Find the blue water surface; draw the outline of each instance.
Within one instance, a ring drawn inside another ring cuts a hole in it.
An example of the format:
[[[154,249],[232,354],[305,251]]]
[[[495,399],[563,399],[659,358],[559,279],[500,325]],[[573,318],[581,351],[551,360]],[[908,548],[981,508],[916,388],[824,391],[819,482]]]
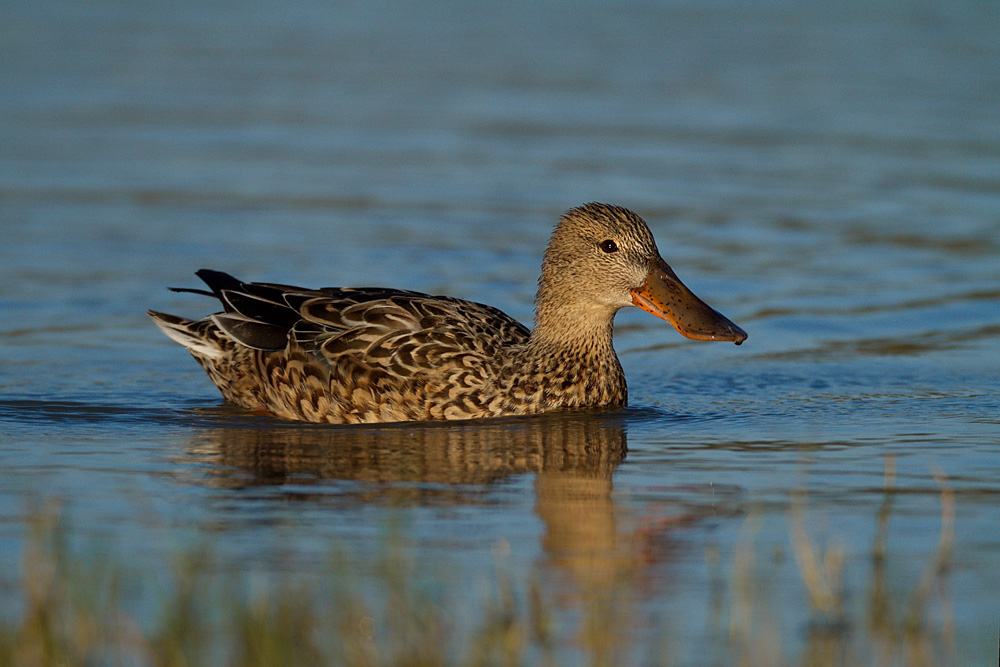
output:
[[[491,3],[65,2],[6,3],[0,28],[0,546],[5,613],[15,613],[28,517],[54,502],[66,520],[72,544],[156,572],[191,545],[210,544],[219,569],[268,581],[288,573],[324,582],[331,550],[351,553],[363,589],[396,526],[422,577],[451,581],[446,604],[456,618],[477,618],[500,559],[521,594],[537,581],[558,615],[558,663],[585,661],[574,627],[587,614],[584,592],[619,593],[629,603],[629,640],[617,647],[619,663],[728,664],[765,646],[786,663],[807,662],[818,627],[795,552],[796,516],[818,549],[842,550],[841,590],[851,621],[847,653],[866,663],[879,640],[864,620],[872,591],[884,582],[901,617],[947,533],[952,541],[936,589],[919,610],[935,656],[950,664],[996,664],[1000,543],[1000,28],[990,2],[862,2]],[[629,381],[630,407],[622,412],[430,427],[322,428],[287,425],[225,406],[199,367],[150,323],[145,308],[193,316],[211,311],[208,300],[164,288],[196,286],[195,269],[214,268],[251,280],[308,285],[386,285],[490,302],[528,324],[542,251],[560,212],[593,199],[628,206],[648,220],[663,255],[690,288],[750,333],[743,346],[691,342],[635,308],[616,318],[616,346]],[[748,643],[741,640],[743,603],[759,612]],[[882,572],[871,557],[883,523],[888,556]],[[139,588],[152,620],[157,591]],[[954,529],[941,526],[953,500]]]

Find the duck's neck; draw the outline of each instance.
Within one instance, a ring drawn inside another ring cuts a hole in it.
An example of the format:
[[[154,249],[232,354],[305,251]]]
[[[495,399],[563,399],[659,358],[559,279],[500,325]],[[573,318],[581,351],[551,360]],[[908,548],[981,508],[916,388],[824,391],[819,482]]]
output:
[[[519,372],[536,387],[541,399],[538,406],[541,410],[568,407],[599,407],[623,405],[628,401],[624,375],[613,346],[613,313],[581,313],[578,308],[574,313],[553,313],[539,312],[536,316],[536,325],[517,362]]]
[[[582,360],[588,358],[597,358],[609,355],[614,356],[613,339],[613,322],[615,311],[603,306],[594,305],[569,307],[544,307],[540,303],[536,313],[534,326],[528,345],[541,353],[551,354],[558,353],[562,356],[579,356]]]

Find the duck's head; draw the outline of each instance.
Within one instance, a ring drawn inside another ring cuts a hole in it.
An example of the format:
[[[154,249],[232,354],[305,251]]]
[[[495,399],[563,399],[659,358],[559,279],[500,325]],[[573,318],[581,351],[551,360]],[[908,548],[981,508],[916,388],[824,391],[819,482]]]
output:
[[[619,308],[634,305],[669,322],[683,335],[691,339],[729,341],[740,345],[748,336],[742,329],[706,304],[689,290],[660,256],[649,228],[637,214],[625,208],[596,203],[591,203],[567,211],[556,226],[545,254],[536,302],[536,322],[561,321],[565,327],[573,320],[580,322],[588,318],[609,322]]]

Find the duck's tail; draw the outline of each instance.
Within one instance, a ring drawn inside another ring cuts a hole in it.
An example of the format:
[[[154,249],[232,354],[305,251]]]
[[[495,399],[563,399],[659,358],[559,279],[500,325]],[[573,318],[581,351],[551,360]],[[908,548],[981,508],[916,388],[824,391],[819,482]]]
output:
[[[209,320],[203,320],[195,321],[164,313],[151,310],[146,311],[161,331],[171,339],[185,347],[193,354],[211,359],[219,359],[224,355],[225,351],[217,336],[211,335],[210,328],[215,328],[213,323]]]

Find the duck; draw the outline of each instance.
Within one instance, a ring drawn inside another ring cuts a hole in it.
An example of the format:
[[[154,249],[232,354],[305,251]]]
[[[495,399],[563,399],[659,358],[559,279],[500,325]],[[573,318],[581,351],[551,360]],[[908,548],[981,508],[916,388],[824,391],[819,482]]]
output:
[[[693,294],[661,257],[647,223],[631,209],[594,202],[567,210],[556,225],[544,254],[536,296],[532,330],[493,306],[458,298],[390,288],[304,288],[284,284],[240,281],[227,273],[205,269],[195,272],[209,289],[170,288],[218,299],[223,309],[196,321],[151,310],[147,312],[165,335],[185,347],[227,400],[250,411],[286,420],[333,424],[482,419],[580,409],[618,408],[628,404],[626,378],[613,346],[613,321],[619,309],[635,306],[670,323],[680,334],[690,339],[744,343],[748,333]]]

